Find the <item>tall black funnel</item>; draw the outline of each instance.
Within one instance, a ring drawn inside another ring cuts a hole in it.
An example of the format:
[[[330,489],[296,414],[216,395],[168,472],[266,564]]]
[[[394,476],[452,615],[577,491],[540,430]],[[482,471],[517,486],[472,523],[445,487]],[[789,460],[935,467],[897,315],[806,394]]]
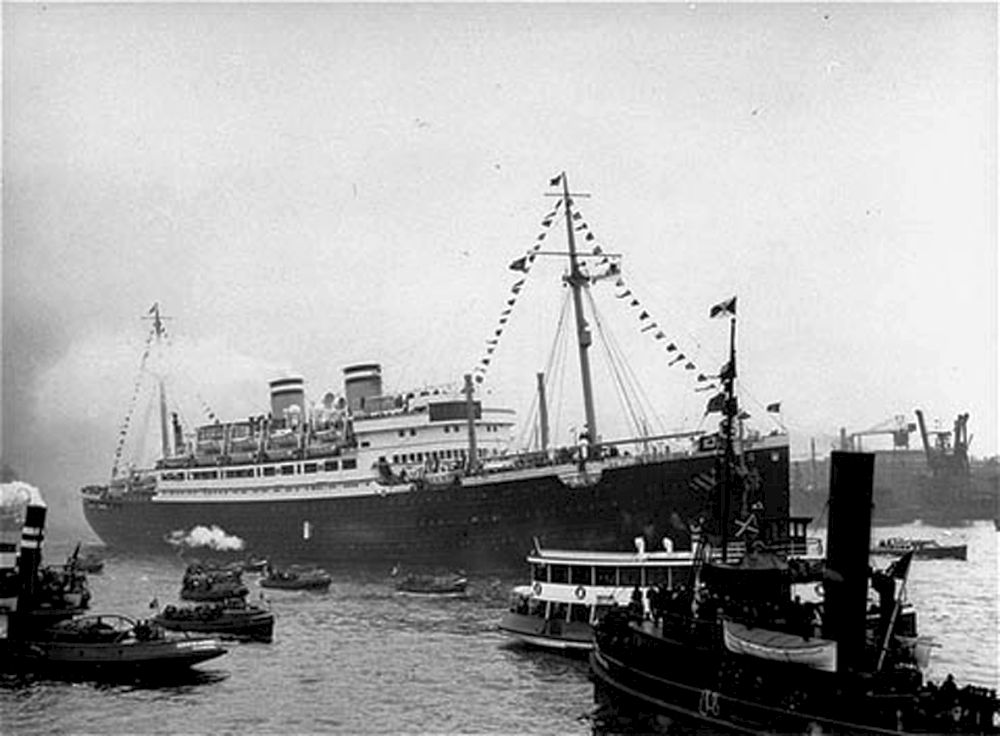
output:
[[[837,642],[837,671],[842,672],[858,671],[863,667],[864,655],[873,488],[874,454],[833,451],[831,455],[830,488],[827,547],[827,575],[824,581],[824,636]]]

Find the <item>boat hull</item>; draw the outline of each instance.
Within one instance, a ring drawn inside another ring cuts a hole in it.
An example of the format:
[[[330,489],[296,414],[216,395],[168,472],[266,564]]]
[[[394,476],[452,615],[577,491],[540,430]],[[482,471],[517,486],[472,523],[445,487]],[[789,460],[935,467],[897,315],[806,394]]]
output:
[[[162,615],[153,618],[153,622],[168,630],[205,634],[214,634],[224,637],[270,642],[273,638],[273,632],[275,619],[273,614],[266,611],[248,615],[224,613],[216,618],[200,620],[194,618],[182,619],[172,618]]]
[[[176,531],[214,525],[243,541],[244,548],[275,561],[307,561],[329,566],[390,566],[403,560],[412,565],[461,567],[466,570],[519,569],[535,538],[550,547],[602,549],[630,548],[636,536],[646,536],[655,547],[663,537],[670,536],[678,550],[691,546],[685,523],[711,506],[710,489],[697,482],[715,470],[713,454],[659,458],[604,468],[595,483],[565,483],[558,473],[487,477],[450,485],[362,495],[299,499],[289,492],[287,500],[167,501],[154,496],[84,497],[84,513],[91,527],[108,546],[133,552],[176,554],[177,548],[167,541]],[[779,517],[788,515],[788,445],[783,441],[747,450],[747,460],[760,476],[767,516]]]
[[[502,619],[498,629],[507,636],[529,646],[565,652],[587,652],[593,649],[593,628],[589,623],[579,622],[570,622],[508,612]]]
[[[89,642],[84,643],[43,641],[12,643],[5,652],[5,669],[52,673],[68,677],[115,677],[125,675],[162,674],[168,671],[183,670],[223,655],[228,651],[214,639],[192,638],[193,639],[119,643]]]

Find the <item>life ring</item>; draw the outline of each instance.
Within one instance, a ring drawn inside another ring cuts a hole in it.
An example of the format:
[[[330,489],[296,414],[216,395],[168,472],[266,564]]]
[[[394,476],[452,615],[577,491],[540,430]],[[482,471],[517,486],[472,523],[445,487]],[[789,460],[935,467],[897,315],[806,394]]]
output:
[[[575,589],[574,593],[577,599],[581,600],[586,597],[586,592],[583,586],[581,585]]]
[[[539,582],[535,582],[533,586],[533,591],[535,595],[540,595],[542,590],[542,586]]]

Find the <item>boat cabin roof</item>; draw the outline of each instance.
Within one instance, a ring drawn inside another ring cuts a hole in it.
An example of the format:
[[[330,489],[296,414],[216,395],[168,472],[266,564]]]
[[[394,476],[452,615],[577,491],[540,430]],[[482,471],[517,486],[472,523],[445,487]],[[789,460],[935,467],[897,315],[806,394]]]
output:
[[[564,550],[549,549],[533,551],[527,558],[529,563],[545,565],[566,565],[608,567],[689,567],[692,563],[694,554],[690,551],[661,551],[641,553],[627,552]]]

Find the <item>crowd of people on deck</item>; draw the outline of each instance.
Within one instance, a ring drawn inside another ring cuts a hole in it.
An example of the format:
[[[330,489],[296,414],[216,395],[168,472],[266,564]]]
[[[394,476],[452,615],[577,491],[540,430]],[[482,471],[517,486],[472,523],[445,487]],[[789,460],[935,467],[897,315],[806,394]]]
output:
[[[658,626],[668,622],[692,618],[697,621],[714,621],[724,618],[738,622],[750,627],[771,628],[800,636],[806,639],[820,636],[822,625],[822,604],[803,600],[797,595],[792,600],[776,601],[757,601],[734,598],[727,594],[720,594],[701,586],[695,593],[690,586],[681,584],[670,588],[655,586],[647,588],[644,606],[641,591],[637,587],[633,592],[629,612],[636,619],[648,619]]]

